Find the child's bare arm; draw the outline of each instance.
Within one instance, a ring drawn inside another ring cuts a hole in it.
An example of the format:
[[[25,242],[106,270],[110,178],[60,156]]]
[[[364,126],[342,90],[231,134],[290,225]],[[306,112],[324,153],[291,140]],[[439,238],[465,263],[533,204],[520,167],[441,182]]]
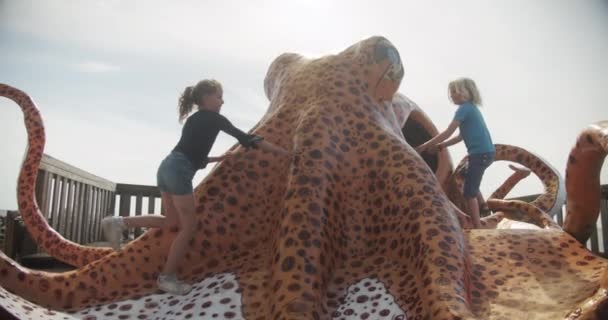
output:
[[[441,148],[450,146],[458,143],[463,140],[460,134],[457,135],[457,136],[446,141],[442,143],[440,143],[437,145]]]
[[[208,161],[209,163],[222,161],[225,157],[226,156],[219,156],[217,157],[208,157]]]
[[[214,162],[218,162],[224,160],[229,157],[233,156],[236,154],[232,151],[227,151],[227,152],[220,156],[214,157],[208,157],[208,161],[209,163]]]
[[[451,136],[458,127],[460,123],[459,121],[455,120],[450,123],[450,124],[447,129],[434,137],[425,143],[415,148],[418,153],[424,152],[427,148],[436,146],[437,144],[442,142]]]
[[[265,140],[261,140],[261,141],[256,142],[256,146],[264,150],[276,153],[283,155],[289,155],[290,153],[286,150],[281,147],[275,145]]]

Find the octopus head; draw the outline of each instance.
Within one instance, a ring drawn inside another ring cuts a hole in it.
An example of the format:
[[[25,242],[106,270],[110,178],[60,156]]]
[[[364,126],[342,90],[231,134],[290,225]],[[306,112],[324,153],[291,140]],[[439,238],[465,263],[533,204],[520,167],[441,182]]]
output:
[[[354,45],[335,55],[324,56],[316,59],[307,59],[296,53],[285,53],[276,58],[270,66],[265,78],[264,85],[266,97],[271,101],[281,96],[281,92],[296,92],[311,97],[325,96],[334,94],[341,89],[345,89],[356,95],[366,94],[377,103],[391,101],[399,86],[404,74],[404,70],[399,53],[395,47],[384,37],[375,36],[361,41]]]

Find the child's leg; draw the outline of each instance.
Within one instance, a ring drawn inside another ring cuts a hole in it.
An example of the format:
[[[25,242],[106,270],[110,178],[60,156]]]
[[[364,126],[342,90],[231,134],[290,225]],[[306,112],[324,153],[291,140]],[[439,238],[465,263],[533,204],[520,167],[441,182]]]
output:
[[[484,217],[490,215],[490,210],[481,192],[478,192],[477,197],[476,197],[478,205],[480,216],[480,217]]]
[[[150,228],[170,228],[178,225],[179,221],[178,215],[172,201],[170,194],[162,192],[161,193],[162,200],[165,207],[165,216],[154,215],[130,217],[111,216],[103,219],[101,225],[106,238],[114,249],[118,250],[122,241],[123,236],[123,232],[131,228],[139,227]]]
[[[489,157],[485,154],[471,154],[469,156],[467,170],[465,177],[463,195],[467,204],[469,213],[472,219],[474,228],[481,228],[480,215],[480,202],[483,201],[483,197],[480,192],[479,189],[482,177],[485,170],[491,161]]]
[[[473,221],[473,227],[476,228],[481,228],[480,215],[479,205],[478,202],[477,197],[471,197],[473,198],[468,198],[466,199],[469,210],[469,213]]]
[[[152,215],[129,217],[124,218],[125,225],[129,228],[138,228],[136,227],[145,228],[170,228],[178,226],[179,222],[179,217],[172,199],[171,195],[165,192],[161,192],[162,202],[165,209],[165,216],[157,215]]]
[[[179,215],[180,226],[180,230],[172,244],[169,251],[167,261],[163,270],[163,275],[174,275],[176,272],[178,263],[179,263],[185,254],[188,244],[192,237],[193,237],[196,225],[195,220],[195,208],[193,194],[188,194],[186,195],[172,195],[171,197],[176,210]]]
[[[480,209],[487,206],[486,203],[486,202],[481,192],[478,192],[476,197],[478,204],[478,205]]]

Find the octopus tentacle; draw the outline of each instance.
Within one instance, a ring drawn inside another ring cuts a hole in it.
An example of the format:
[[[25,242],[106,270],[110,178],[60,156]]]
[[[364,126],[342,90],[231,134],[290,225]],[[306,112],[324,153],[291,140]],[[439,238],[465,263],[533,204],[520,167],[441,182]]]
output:
[[[608,318],[608,268],[605,268],[601,279],[599,288],[595,292],[595,293],[581,302],[578,307],[573,310],[566,315],[565,320],[602,320]]]
[[[74,266],[83,266],[112,252],[110,248],[89,247],[78,244],[66,239],[50,227],[40,210],[35,197],[35,188],[37,175],[45,144],[45,132],[43,122],[39,112],[33,100],[24,92],[5,84],[0,84],[0,95],[16,102],[23,111],[28,138],[28,143],[25,158],[23,162],[18,180],[17,193],[19,212],[31,236],[40,248],[44,249],[48,254],[61,261]]]
[[[481,226],[485,229],[492,229],[497,227],[502,220],[506,218],[524,222],[531,222],[541,227],[548,225],[555,226],[547,222],[542,219],[546,214],[539,209],[532,205],[524,204],[519,201],[512,202],[510,201],[496,201],[503,199],[512,189],[515,185],[530,174],[530,170],[510,165],[509,166],[514,172],[497,188],[487,200],[488,206],[492,209],[497,212],[489,216],[481,218]],[[463,225],[463,227],[472,225],[470,219],[465,219],[467,220]],[[506,210],[509,212],[503,212],[498,210]],[[526,208],[522,212],[520,208]]]
[[[598,218],[601,193],[600,186],[600,172],[608,151],[608,121],[602,121],[586,127],[578,137],[575,145],[571,150],[568,160],[566,171],[566,187],[568,197],[566,207],[567,213],[564,225],[564,230],[572,235],[582,243],[586,242],[594,229]]]
[[[529,175],[531,171],[526,168],[519,168],[511,164],[508,167],[514,171],[487,199],[504,199],[509,192],[514,188],[514,186]]]
[[[337,163],[333,160],[325,160],[320,156],[329,139],[328,135],[316,135],[314,141],[304,133],[309,130],[308,126],[312,123],[315,116],[310,114],[297,131],[295,143],[299,148],[295,151],[298,155],[294,161],[287,188],[279,230],[281,231],[273,251],[276,263],[272,270],[271,283],[277,294],[273,295],[274,308],[272,318],[299,319],[311,319],[323,314],[321,301],[323,289],[332,273],[332,267],[336,262],[336,257],[326,252],[325,248],[333,248],[337,245],[331,235],[335,233],[339,217],[330,207],[331,198],[328,194],[332,194],[337,177],[330,177],[324,167],[334,167]],[[340,198],[340,193],[333,195]]]
[[[260,151],[250,151],[243,155],[242,149],[238,149],[236,156],[221,163],[212,171],[212,175],[203,181],[195,190],[197,231],[190,243],[185,257],[178,271],[179,277],[189,282],[198,281],[215,274],[233,272],[243,285],[242,294],[244,303],[243,314],[254,320],[264,314],[272,287],[265,279],[269,278],[268,270],[273,258],[269,249],[273,243],[273,235],[278,232],[275,217],[279,216],[279,210],[274,209],[274,205],[279,202],[284,192],[283,185],[270,173],[286,174],[286,159],[275,159],[271,154]],[[34,271],[20,266],[5,255],[0,254],[0,285],[26,299],[39,305],[56,310],[75,311],[107,303],[148,295],[157,292],[156,279],[164,264],[169,247],[177,230],[151,229],[140,237],[128,244],[119,251],[105,256],[73,271],[61,273],[49,273]],[[249,169],[252,163],[262,163],[263,169],[255,172]],[[251,232],[250,227],[257,224],[257,232]]]
[[[530,203],[552,216],[559,212],[565,201],[565,190],[563,180],[560,174],[547,162],[537,155],[522,148],[508,145],[496,144],[496,161],[511,161],[516,162],[530,169],[535,175],[539,177],[546,191]],[[461,192],[454,194],[456,190],[462,190],[464,183],[464,174],[467,164],[467,157],[459,163],[452,176],[455,187],[450,194],[450,198],[459,206],[463,204]],[[503,184],[504,190],[496,190],[498,196],[505,194],[511,186]],[[513,182],[516,182],[516,178],[514,178]],[[496,211],[491,206],[491,210]]]
[[[561,227],[547,214],[539,208],[526,202],[518,200],[511,200],[489,199],[487,204],[499,212],[496,214],[509,219],[534,224],[541,228],[552,229],[561,229]]]
[[[151,294],[157,291],[156,278],[162,269],[170,243],[169,239],[175,236],[175,232],[165,232],[161,230],[146,233],[135,241],[131,242],[119,252],[112,253],[90,263],[83,267],[72,271],[60,273],[50,273],[30,270],[19,265],[0,252],[0,282],[3,287],[38,305],[56,310],[73,311],[102,304]],[[186,257],[186,264],[178,270],[180,275],[189,281],[198,280],[210,275],[234,269],[246,261],[246,256],[241,259],[227,259],[221,263],[217,261],[228,254],[201,257],[196,253],[197,257],[191,256]],[[136,252],[146,253],[140,256],[135,256]],[[257,249],[251,252],[256,253]]]
[[[545,188],[545,192],[533,201],[532,200],[531,205],[536,207],[552,216],[556,214],[561,208],[564,202],[565,192],[561,175],[549,164],[538,156],[528,151],[518,147],[507,145],[496,144],[496,160],[513,161],[521,164],[528,168],[539,177]],[[468,158],[464,158],[457,166],[451,178],[451,187],[448,191],[450,199],[460,208],[465,208],[465,203],[461,192],[464,182],[464,174],[466,169]],[[517,170],[488,198],[504,198],[515,185],[518,182],[528,174],[523,170]],[[483,219],[482,226],[485,228],[494,228],[505,216],[501,213]],[[492,207],[492,202],[488,200],[488,207],[493,211],[498,211],[498,208]],[[512,208],[519,206],[514,204]]]
[[[520,168],[513,165],[508,166],[514,171],[488,198],[488,200],[493,199],[503,199],[513,188],[516,184],[529,175],[531,171],[526,168]],[[482,227],[487,229],[496,228],[501,221],[506,217],[504,213],[500,212],[496,212],[496,213],[481,219],[481,223]]]

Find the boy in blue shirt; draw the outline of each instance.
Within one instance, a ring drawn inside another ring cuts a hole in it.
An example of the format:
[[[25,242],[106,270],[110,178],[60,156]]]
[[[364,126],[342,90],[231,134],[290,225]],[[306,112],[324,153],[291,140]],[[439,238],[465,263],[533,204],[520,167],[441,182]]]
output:
[[[480,228],[480,207],[485,204],[483,197],[479,191],[479,187],[485,170],[495,160],[495,148],[483,117],[477,106],[482,104],[481,97],[474,81],[467,78],[462,78],[451,82],[448,87],[450,99],[458,108],[452,121],[447,129],[415,149],[420,153],[427,151],[434,152],[439,149],[453,145],[464,140],[468,153],[468,160],[463,193],[472,218],[474,228]],[[459,134],[454,138],[447,140],[454,132],[459,127]]]

